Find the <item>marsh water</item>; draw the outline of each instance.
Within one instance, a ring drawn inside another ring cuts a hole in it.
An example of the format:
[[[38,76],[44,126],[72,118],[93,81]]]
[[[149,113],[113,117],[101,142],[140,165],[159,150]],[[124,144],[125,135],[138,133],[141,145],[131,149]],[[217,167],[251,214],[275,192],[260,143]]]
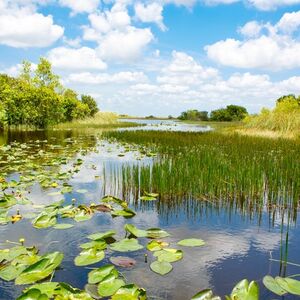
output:
[[[261,299],[268,300],[280,298],[263,288],[262,279],[266,274],[287,276],[300,273],[300,245],[300,233],[297,208],[293,208],[292,212],[287,208],[270,211],[265,205],[259,210],[241,207],[234,202],[220,199],[217,203],[185,193],[177,193],[173,202],[172,195],[164,195],[156,201],[140,201],[139,196],[144,192],[143,179],[145,171],[150,178],[155,166],[159,161],[159,154],[141,155],[140,148],[130,147],[122,141],[103,138],[101,130],[75,131],[64,131],[12,132],[3,134],[0,139],[1,144],[14,146],[16,142],[27,145],[24,161],[31,155],[38,153],[41,149],[46,153],[52,153],[54,158],[65,154],[65,149],[72,149],[71,161],[80,158],[84,162],[68,182],[73,188],[72,192],[61,195],[55,193],[59,187],[43,188],[37,183],[27,189],[26,197],[34,204],[13,206],[9,211],[9,215],[13,215],[18,208],[23,216],[28,215],[41,205],[45,205],[63,199],[67,205],[75,198],[78,203],[97,203],[105,195],[112,195],[128,200],[129,206],[137,212],[135,218],[127,219],[122,217],[114,218],[105,213],[97,213],[90,220],[76,223],[74,227],[64,230],[57,230],[53,228],[41,229],[34,228],[31,223],[32,219],[24,217],[21,221],[0,226],[1,248],[9,247],[5,240],[17,242],[21,237],[26,238],[26,245],[37,245],[42,252],[62,251],[65,255],[62,265],[55,273],[53,281],[66,282],[75,287],[84,288],[90,268],[75,266],[73,261],[80,251],[79,244],[86,242],[86,235],[116,229],[118,238],[124,238],[124,225],[129,222],[142,229],[158,227],[169,232],[171,236],[165,239],[176,247],[176,242],[185,238],[200,238],[207,242],[205,246],[192,248],[184,247],[184,258],[173,264],[174,270],[165,276],[161,276],[151,271],[149,265],[153,259],[152,254],[148,252],[148,262],[144,259],[145,249],[127,254],[138,262],[130,269],[120,269],[127,282],[133,282],[146,289],[149,299],[189,300],[197,292],[206,288],[211,288],[222,297],[230,293],[235,283],[244,278],[257,281],[261,289]],[[16,299],[25,286],[17,286],[10,282],[0,280],[0,300]],[[7,163],[1,159],[2,172],[10,180],[19,180],[18,169],[13,166],[25,163],[12,159],[10,163],[11,167],[7,170]],[[109,257],[117,254],[109,250],[104,260],[90,267],[98,267],[109,262]],[[128,181],[128,168],[138,170],[135,180]],[[148,192],[161,193],[151,181],[147,182]],[[173,122],[155,127],[165,126],[177,128]],[[191,131],[200,131],[196,126],[188,125]],[[290,295],[280,299],[298,299],[298,297]],[[143,238],[139,240],[144,246],[148,242]]]

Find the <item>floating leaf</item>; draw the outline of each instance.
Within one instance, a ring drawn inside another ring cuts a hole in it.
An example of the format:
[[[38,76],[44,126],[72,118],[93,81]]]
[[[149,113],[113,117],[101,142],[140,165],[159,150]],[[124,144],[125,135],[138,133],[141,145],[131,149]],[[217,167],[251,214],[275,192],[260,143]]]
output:
[[[61,224],[57,224],[52,227],[56,229],[62,229],[60,230],[64,229],[68,229],[74,227],[74,225],[66,223],[59,223]]]
[[[41,259],[32,265],[26,268],[16,279],[15,283],[18,284],[28,284],[36,282],[41,280],[49,276],[60,264],[63,258],[63,253],[58,252],[54,252],[49,254],[48,254],[41,257]]]
[[[143,247],[144,246],[140,245],[136,239],[127,239],[127,238],[117,242],[116,242],[110,245],[111,249],[114,251],[125,252],[136,251],[142,249]]]
[[[178,242],[177,244],[181,246],[194,247],[202,246],[206,244],[205,243],[202,239],[189,238],[191,239],[184,239]]]
[[[157,239],[166,237],[170,236],[167,232],[159,228],[151,228],[147,230],[147,237],[150,238]]]
[[[100,282],[107,276],[111,274],[112,274],[117,278],[119,274],[118,273],[118,272],[113,265],[106,265],[97,269],[90,272],[89,271],[88,278],[88,283],[93,284],[99,283]]]
[[[162,250],[164,248],[169,246],[169,243],[163,241],[154,240],[150,241],[147,245],[147,249],[150,251],[155,251]]]
[[[259,288],[258,284],[254,281],[250,282],[250,285],[247,279],[245,279],[241,281],[233,288],[231,295],[231,298],[237,300],[259,300]]]
[[[274,293],[280,296],[281,296],[287,293],[287,291],[282,288],[274,278],[268,275],[263,278],[263,283],[267,289],[268,289]]]
[[[114,265],[126,268],[129,268],[135,265],[136,263],[137,262],[133,259],[129,257],[119,256],[115,256],[117,257],[110,257],[110,260]]]
[[[119,289],[121,287],[125,285],[125,283],[123,280],[119,279],[116,278],[114,274],[109,274],[111,275],[106,276],[104,280],[99,283],[98,288],[98,292],[100,296],[105,297],[111,296],[116,293]]]
[[[105,241],[103,240],[96,240],[94,241],[88,242],[80,245],[81,248],[84,249],[88,249],[93,248],[98,250],[102,250],[106,249],[107,245]]]
[[[89,248],[91,249],[86,249],[80,252],[79,256],[76,257],[74,261],[76,266],[84,266],[94,264],[104,259],[105,255],[104,251],[95,249],[96,248]]]
[[[48,214],[44,212],[39,215],[38,215],[36,219],[34,219],[32,223],[35,228],[39,228],[39,229],[43,228],[47,228],[52,226],[56,224],[57,223],[57,219],[56,214]]]
[[[147,201],[154,201],[158,199],[156,197],[148,196],[142,196],[141,195],[140,200]]]
[[[120,216],[122,216],[126,218],[130,218],[136,215],[136,213],[132,210],[128,208],[124,208],[123,210],[115,210],[111,212],[111,215],[115,217]]]
[[[146,232],[148,231],[138,229],[138,228],[131,224],[126,224],[124,227],[125,231],[129,232],[131,234],[136,237],[146,237],[148,233]]]
[[[277,283],[278,283],[280,287],[289,293],[296,295],[300,295],[300,281],[294,279],[288,278],[276,277],[275,279]]]
[[[182,259],[183,255],[183,253],[181,250],[173,249],[164,249],[154,252],[154,256],[158,258],[159,261],[174,262],[175,262]]]
[[[165,275],[172,271],[173,267],[172,266],[169,262],[165,261],[157,261],[159,260],[152,262],[150,266],[151,270],[161,275]]]
[[[198,293],[197,294],[193,296],[191,300],[220,300],[222,299],[218,296],[214,296],[212,290],[208,289],[204,290],[203,290]]]
[[[89,239],[95,240],[106,239],[114,236],[117,233],[113,230],[111,230],[109,231],[96,233],[89,235],[88,236]]]
[[[16,299],[19,300],[47,300],[51,299],[45,294],[42,294],[40,290],[36,289],[31,289]]]
[[[130,284],[122,287],[113,295],[111,299],[114,300],[145,300],[147,299],[146,292],[144,289],[140,288],[134,284]]]

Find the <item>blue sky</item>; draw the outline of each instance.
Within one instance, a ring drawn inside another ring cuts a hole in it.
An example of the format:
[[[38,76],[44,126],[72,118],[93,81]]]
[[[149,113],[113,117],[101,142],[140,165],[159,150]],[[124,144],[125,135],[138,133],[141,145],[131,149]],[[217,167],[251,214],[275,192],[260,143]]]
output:
[[[135,115],[177,115],[182,111],[188,109],[211,110],[231,104],[244,105],[251,112],[257,112],[263,107],[272,107],[279,96],[291,93],[300,94],[300,0],[152,0],[148,1],[134,0],[13,0],[0,0],[0,71],[17,77],[20,68],[20,64],[24,59],[32,61],[34,67],[40,56],[47,57],[52,63],[54,69],[61,77],[63,84],[81,93],[92,94],[102,110]]]

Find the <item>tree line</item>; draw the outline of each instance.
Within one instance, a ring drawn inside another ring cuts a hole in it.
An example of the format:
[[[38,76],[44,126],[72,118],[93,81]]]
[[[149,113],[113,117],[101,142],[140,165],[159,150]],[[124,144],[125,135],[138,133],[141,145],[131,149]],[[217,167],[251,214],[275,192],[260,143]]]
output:
[[[25,126],[39,128],[45,128],[60,123],[94,116],[98,111],[97,103],[90,95],[81,95],[80,98],[76,92],[62,86],[59,76],[53,73],[51,64],[46,58],[40,58],[37,68],[33,72],[31,63],[27,61],[23,61],[21,71],[19,77],[12,77],[5,74],[0,74],[0,128],[7,126]]]
[[[223,108],[211,111],[210,114],[207,111],[189,110],[182,112],[178,119],[182,120],[199,121],[229,121],[227,122],[234,121],[240,121],[244,119],[248,114],[247,110],[245,107],[234,105],[229,105],[225,108]]]

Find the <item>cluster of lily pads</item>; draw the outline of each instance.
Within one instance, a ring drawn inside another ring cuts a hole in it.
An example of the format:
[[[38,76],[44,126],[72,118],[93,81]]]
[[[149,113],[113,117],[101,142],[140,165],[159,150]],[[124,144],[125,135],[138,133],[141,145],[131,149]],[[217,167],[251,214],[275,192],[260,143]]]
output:
[[[278,276],[274,278],[268,275],[263,278],[263,283],[266,288],[270,291],[279,296],[283,296],[289,294],[300,296],[300,281],[292,278],[286,277],[282,277]],[[259,287],[257,282],[253,281],[249,282],[246,278],[237,284],[236,285],[229,296],[225,296],[225,300],[259,300]],[[203,290],[192,297],[192,300],[221,300],[221,297],[215,295],[211,289]]]

